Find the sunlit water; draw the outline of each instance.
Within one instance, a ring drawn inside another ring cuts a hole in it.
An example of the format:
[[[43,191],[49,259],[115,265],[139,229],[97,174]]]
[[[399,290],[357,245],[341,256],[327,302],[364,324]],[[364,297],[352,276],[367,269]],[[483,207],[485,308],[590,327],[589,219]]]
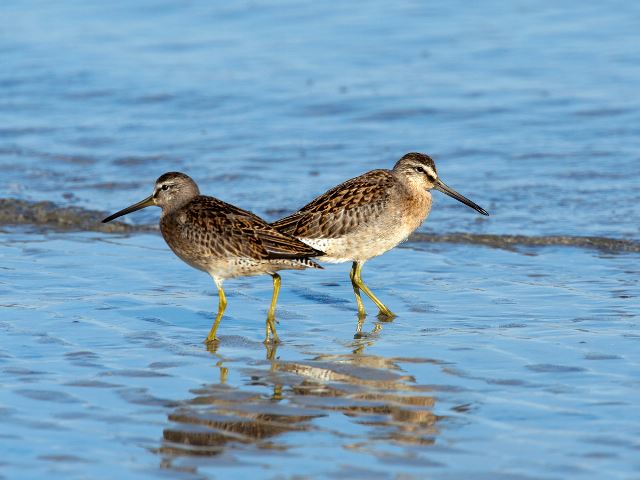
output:
[[[203,346],[217,301],[210,279],[176,260],[158,235],[53,234],[6,227],[0,237],[0,478],[287,477],[297,474],[371,478],[401,475],[436,478],[637,478],[640,474],[640,414],[639,256],[560,247],[507,251],[475,246],[407,244],[366,265],[363,278],[399,316],[392,322],[380,322],[371,314],[359,332],[347,265],[330,266],[323,272],[285,272],[278,313],[281,344],[276,350],[260,344],[271,286],[269,277],[229,281],[228,304],[217,352]],[[418,150],[433,154],[443,180],[490,211],[488,219],[437,193],[434,211],[421,231],[521,234],[595,235],[639,239],[640,60],[637,56],[639,6],[628,3],[537,2],[356,4],[348,3],[107,3],[3,2],[0,6],[0,195],[115,211],[149,194],[154,179],[166,170],[186,170],[207,192],[271,219],[292,210],[338,182],[372,168],[391,166],[405,151]],[[131,221],[154,222],[158,211],[138,213]]]

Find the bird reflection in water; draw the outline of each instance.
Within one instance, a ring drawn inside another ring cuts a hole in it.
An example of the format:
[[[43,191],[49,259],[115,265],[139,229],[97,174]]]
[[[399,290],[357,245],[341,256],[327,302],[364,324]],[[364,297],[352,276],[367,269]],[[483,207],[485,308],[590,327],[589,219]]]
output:
[[[223,358],[212,345],[210,350],[220,371],[219,381],[192,391],[193,395],[168,415],[170,425],[163,431],[163,442],[158,452],[163,458],[163,466],[178,470],[194,456],[217,456],[228,450],[287,450],[299,444],[305,432],[321,432],[348,449],[379,456],[387,445],[432,445],[439,432],[438,424],[442,418],[433,413],[435,402],[431,387],[416,385],[414,379],[403,371],[399,364],[437,360],[399,359],[364,354],[364,349],[375,342],[381,326],[378,322],[371,332],[363,334],[361,324],[355,340],[348,346],[351,353],[318,355],[301,361],[279,360],[278,345],[266,345],[265,361],[247,363],[245,359]],[[354,429],[346,431],[330,431],[318,425],[317,418],[344,415],[351,420]],[[229,382],[229,364],[242,376],[242,382]],[[285,433],[298,432],[295,442]]]

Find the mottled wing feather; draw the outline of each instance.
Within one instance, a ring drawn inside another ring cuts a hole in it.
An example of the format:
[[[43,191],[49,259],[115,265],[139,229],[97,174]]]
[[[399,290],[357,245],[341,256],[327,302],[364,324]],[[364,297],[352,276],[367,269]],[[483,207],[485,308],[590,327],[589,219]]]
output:
[[[197,245],[202,245],[211,253],[216,256],[228,256],[247,257],[259,260],[286,259],[303,259],[323,254],[294,238],[279,232],[259,217],[249,212],[211,197],[199,196],[183,208],[180,215],[182,226],[182,235],[191,242]]]
[[[380,215],[388,204],[389,191],[396,180],[390,170],[373,170],[363,175],[351,179],[331,189],[305,206],[296,213],[272,223],[273,227],[279,231],[298,238],[338,238]]]
[[[277,259],[290,259],[307,258],[321,255],[324,253],[315,249],[292,237],[277,231],[274,228],[267,224],[265,229],[255,229],[252,231],[268,254],[270,258]]]

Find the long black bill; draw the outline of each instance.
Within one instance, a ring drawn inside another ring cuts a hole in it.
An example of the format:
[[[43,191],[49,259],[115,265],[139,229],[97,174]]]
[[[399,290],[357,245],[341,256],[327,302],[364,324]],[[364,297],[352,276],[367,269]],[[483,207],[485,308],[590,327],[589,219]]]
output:
[[[115,213],[109,216],[102,220],[102,223],[107,223],[119,217],[127,214],[144,208],[150,206],[155,205],[152,195],[137,203]]]
[[[489,213],[478,205],[462,195],[457,192],[442,182],[441,180],[437,179],[436,182],[435,189],[459,201],[472,208],[478,212],[488,217]]]

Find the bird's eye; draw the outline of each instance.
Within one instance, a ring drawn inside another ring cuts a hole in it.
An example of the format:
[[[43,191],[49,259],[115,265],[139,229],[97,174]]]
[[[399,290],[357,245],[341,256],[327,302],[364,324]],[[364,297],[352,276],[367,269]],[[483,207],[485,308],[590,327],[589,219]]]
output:
[[[165,184],[163,185],[162,185],[161,189],[165,191],[169,189],[169,185]]]
[[[415,171],[419,173],[426,174],[426,172],[423,167],[417,166],[419,167],[415,167]]]

